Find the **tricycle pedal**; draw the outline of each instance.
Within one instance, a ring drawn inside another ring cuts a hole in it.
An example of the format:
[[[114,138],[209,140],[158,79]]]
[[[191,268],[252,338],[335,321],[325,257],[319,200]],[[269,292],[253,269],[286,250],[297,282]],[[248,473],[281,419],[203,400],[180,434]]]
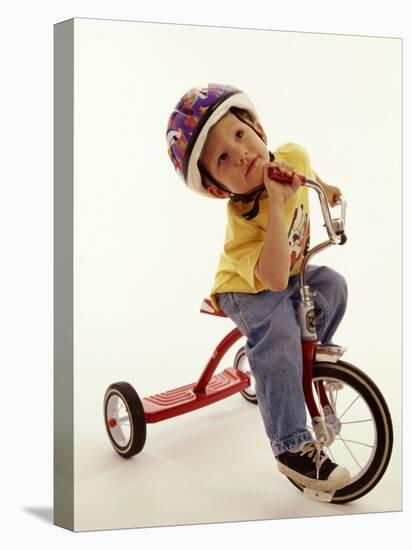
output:
[[[329,492],[325,491],[321,491],[308,488],[305,487],[303,490],[304,496],[313,500],[316,500],[322,502],[331,502],[334,494],[334,491]]]

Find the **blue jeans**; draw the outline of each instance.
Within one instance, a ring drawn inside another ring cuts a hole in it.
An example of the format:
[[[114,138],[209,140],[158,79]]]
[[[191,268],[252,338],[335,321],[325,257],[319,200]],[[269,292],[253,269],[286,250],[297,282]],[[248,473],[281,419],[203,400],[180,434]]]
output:
[[[267,290],[257,293],[246,293],[232,292],[218,294],[217,299],[219,306],[235,323],[247,339],[245,350],[256,385],[256,392],[260,413],[275,456],[312,439],[311,433],[307,430],[305,401],[302,386],[302,359],[300,331],[297,321],[297,305],[299,301],[299,274],[290,278],[288,286],[285,290],[277,292]],[[325,344],[332,343],[332,338],[345,312],[347,299],[347,288],[345,279],[337,272],[328,267],[308,266],[306,272],[306,282],[316,293],[314,299],[318,340]]]

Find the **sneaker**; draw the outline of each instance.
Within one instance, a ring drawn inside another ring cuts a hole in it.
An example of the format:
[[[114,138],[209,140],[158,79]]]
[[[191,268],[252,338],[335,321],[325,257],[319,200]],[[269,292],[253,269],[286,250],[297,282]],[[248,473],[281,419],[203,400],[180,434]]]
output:
[[[300,447],[293,451],[288,451],[277,456],[278,468],[280,472],[288,477],[295,482],[308,488],[320,491],[334,491],[341,489],[349,483],[350,478],[350,474],[347,469],[332,462],[322,450],[320,442],[316,440],[303,443]]]

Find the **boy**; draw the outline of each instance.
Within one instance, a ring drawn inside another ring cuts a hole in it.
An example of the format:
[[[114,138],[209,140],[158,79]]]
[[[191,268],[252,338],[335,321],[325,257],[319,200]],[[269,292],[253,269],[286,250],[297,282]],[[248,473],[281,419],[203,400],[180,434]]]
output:
[[[256,394],[264,425],[281,472],[306,487],[322,491],[335,491],[344,487],[350,480],[349,472],[329,459],[307,429],[305,404],[302,386],[302,362],[300,336],[295,310],[299,292],[299,273],[302,261],[309,247],[310,228],[307,189],[301,186],[296,172],[315,179],[323,186],[331,206],[338,199],[340,190],[321,181],[312,170],[305,150],[298,145],[288,144],[271,153],[267,147],[267,138],[253,105],[245,93],[230,86],[214,84],[207,88],[190,90],[178,103],[169,120],[167,132],[168,153],[177,171],[192,190],[209,197],[228,199],[228,223],[225,243],[211,295],[214,306],[224,311],[247,337],[245,350],[256,384]],[[344,278],[328,267],[308,267],[307,281],[316,292],[317,331],[323,343],[329,343],[345,312],[347,292]],[[292,177],[291,183],[286,185],[269,179],[268,168],[274,165]]]

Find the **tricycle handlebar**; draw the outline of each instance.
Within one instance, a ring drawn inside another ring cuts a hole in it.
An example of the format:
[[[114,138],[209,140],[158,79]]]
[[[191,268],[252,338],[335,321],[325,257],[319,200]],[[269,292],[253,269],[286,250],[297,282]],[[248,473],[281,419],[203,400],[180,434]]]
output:
[[[297,175],[303,185],[313,189],[317,192],[319,199],[326,228],[330,242],[334,244],[344,244],[346,241],[346,237],[344,232],[345,228],[346,214],[346,200],[341,196],[336,203],[341,205],[340,217],[332,220],[326,194],[320,183],[302,175],[293,173],[289,176],[281,171],[280,171],[278,167],[269,167],[268,174],[270,178],[281,183],[290,184],[294,175]]]

